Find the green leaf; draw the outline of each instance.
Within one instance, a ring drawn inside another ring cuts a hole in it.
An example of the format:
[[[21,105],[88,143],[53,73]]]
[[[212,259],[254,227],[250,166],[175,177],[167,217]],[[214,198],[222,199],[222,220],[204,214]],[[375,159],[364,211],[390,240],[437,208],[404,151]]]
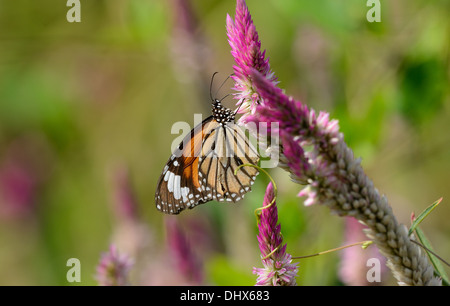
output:
[[[438,276],[442,278],[442,283],[447,286],[450,285],[449,279],[440,260],[433,254],[427,250],[426,251],[427,253],[433,266],[434,266],[435,272]],[[433,248],[432,248],[431,244],[423,232],[420,228],[416,227],[415,230],[416,235],[422,245],[433,252],[434,252]]]
[[[442,200],[443,199],[442,197],[436,201],[424,210],[418,217],[414,219],[412,224],[409,230],[408,235],[408,236],[412,234],[417,227],[431,212]]]

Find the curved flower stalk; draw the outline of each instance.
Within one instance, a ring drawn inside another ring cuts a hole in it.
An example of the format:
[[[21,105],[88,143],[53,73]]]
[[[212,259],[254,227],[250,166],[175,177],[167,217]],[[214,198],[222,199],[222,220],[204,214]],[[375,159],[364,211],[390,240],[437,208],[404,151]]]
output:
[[[398,223],[385,197],[380,195],[370,179],[366,176],[360,164],[360,159],[355,158],[352,151],[345,143],[343,134],[339,132],[338,120],[330,120],[328,112],[317,113],[302,103],[284,94],[276,85],[276,79],[270,69],[268,62],[264,57],[265,53],[260,51],[260,42],[244,0],[237,0],[236,18],[233,24],[229,15],[227,21],[228,37],[236,63],[235,70],[236,90],[240,91],[239,96],[243,105],[242,112],[246,111],[243,122],[265,123],[269,128],[274,122],[281,142],[280,166],[288,171],[295,182],[306,186],[298,196],[306,196],[305,205],[320,204],[326,205],[334,212],[341,216],[352,216],[367,225],[366,235],[375,242],[381,252],[387,259],[387,263],[400,285],[437,285],[441,282],[433,276],[433,268],[430,264],[426,255],[419,247],[410,241],[406,227]]]
[[[317,115],[305,105],[286,95],[257,71],[253,70],[252,75],[253,85],[262,98],[262,103],[257,108],[254,115],[248,116],[247,121],[258,123],[263,122],[269,123],[274,122],[279,122],[279,132],[282,147],[281,166],[291,173],[293,180],[306,186],[298,195],[307,197],[305,204],[310,205],[318,203],[326,205],[334,212],[341,216],[352,216],[365,224],[368,228],[365,232],[367,236],[375,242],[381,252],[387,259],[387,265],[393,272],[400,285],[437,285],[441,282],[433,276],[433,268],[430,264],[426,255],[419,247],[410,241],[407,228],[398,223],[385,197],[380,195],[370,179],[366,176],[360,164],[360,159],[355,159],[352,150],[344,143],[343,134],[339,132],[337,120],[329,120],[329,114],[321,112]],[[307,146],[308,151],[302,149]]]
[[[271,182],[267,187],[260,216],[260,221],[258,225],[259,230],[258,239],[262,261],[264,268],[254,268],[253,272],[258,275],[257,281],[256,285],[267,286],[296,286],[296,276],[298,271],[297,264],[292,264],[291,254],[286,253],[286,244],[282,245],[283,240],[281,233],[281,226],[277,225],[278,219],[278,213],[276,203],[274,200],[274,190]]]

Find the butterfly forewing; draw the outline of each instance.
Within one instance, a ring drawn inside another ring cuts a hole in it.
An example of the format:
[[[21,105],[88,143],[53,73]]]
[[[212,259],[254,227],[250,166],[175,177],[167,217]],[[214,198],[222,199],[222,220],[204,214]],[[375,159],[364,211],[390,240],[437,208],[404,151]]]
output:
[[[206,136],[207,129],[212,120],[212,116],[205,120],[191,131],[183,140],[173,154],[172,154],[163,170],[158,182],[155,196],[155,200],[157,209],[163,212],[171,214],[176,214],[188,207],[197,204],[203,198],[202,187],[199,180],[198,166],[199,156],[203,141]]]

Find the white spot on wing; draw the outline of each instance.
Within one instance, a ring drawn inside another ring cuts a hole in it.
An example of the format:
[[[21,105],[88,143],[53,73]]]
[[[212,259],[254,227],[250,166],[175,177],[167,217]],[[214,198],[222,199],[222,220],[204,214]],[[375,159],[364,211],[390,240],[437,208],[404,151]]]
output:
[[[174,188],[173,183],[174,185],[174,178],[175,176],[173,172],[167,172],[166,176],[167,174],[169,175],[168,178],[168,190],[169,192],[173,192]]]
[[[182,187],[181,189],[181,193],[183,198],[183,202],[188,202],[188,200],[189,188],[187,187]]]
[[[168,181],[169,176],[171,172],[166,172],[164,177],[164,181]]]
[[[173,186],[174,192],[174,197],[177,201],[178,200],[181,198],[181,189],[180,185],[181,177],[180,175],[176,175],[174,179],[174,188]]]

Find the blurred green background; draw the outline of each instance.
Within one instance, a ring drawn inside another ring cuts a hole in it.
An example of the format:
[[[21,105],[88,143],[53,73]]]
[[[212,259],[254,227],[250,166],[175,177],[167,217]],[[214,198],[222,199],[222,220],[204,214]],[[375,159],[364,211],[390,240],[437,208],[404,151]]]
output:
[[[136,261],[130,276],[130,284],[182,284],[191,282],[177,265],[176,253],[167,242],[167,219],[174,220],[190,246],[202,284],[223,285],[254,285],[256,278],[251,268],[261,266],[254,209],[261,205],[268,178],[260,175],[251,194],[238,204],[220,204],[213,202],[169,218],[155,210],[153,199],[157,180],[170,152],[171,143],[179,134],[171,134],[172,123],[185,120],[192,126],[195,112],[210,115],[209,82],[213,72],[219,71],[218,80],[232,73],[233,60],[227,40],[225,22],[227,13],[234,17],[236,1],[222,0],[121,0],[81,1],[81,23],[68,23],[66,1],[0,0],[0,285],[96,285],[95,272],[100,256],[113,243]],[[409,224],[411,212],[419,212],[441,196],[444,202],[421,225],[437,252],[445,259],[450,259],[450,52],[450,1],[401,0],[381,2],[381,23],[368,23],[366,1],[349,0],[248,0],[247,4],[272,68],[286,92],[316,109],[330,112],[339,122],[348,144],[362,160],[363,167],[381,193],[386,195],[401,223]],[[279,169],[270,169],[278,185],[279,220],[288,252],[295,256],[311,254],[345,244],[345,220],[330,214],[328,209],[320,206],[304,207],[302,198],[295,197],[301,187],[289,181],[288,174]],[[339,276],[341,253],[300,260],[298,285],[346,285]],[[67,283],[68,258],[78,258],[81,263],[81,283]],[[383,278],[383,284],[395,284],[389,272]],[[222,90],[223,94],[232,92],[230,81]]]

